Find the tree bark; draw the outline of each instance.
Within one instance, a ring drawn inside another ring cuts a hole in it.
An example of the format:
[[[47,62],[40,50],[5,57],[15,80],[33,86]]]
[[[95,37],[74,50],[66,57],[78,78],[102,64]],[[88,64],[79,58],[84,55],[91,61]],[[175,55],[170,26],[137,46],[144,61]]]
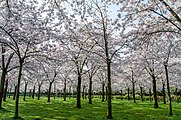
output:
[[[172,116],[173,116],[172,107],[172,100],[170,92],[169,82],[168,73],[168,67],[166,63],[164,66],[165,67],[165,71],[167,84],[167,88],[169,100],[169,115]]]
[[[38,100],[40,100],[41,89],[41,85],[38,85]]]
[[[3,97],[3,101],[6,102],[7,93],[8,85],[8,80],[6,80],[5,88]]]
[[[50,102],[51,89],[52,83],[51,81],[49,85],[48,96],[48,101],[46,102]]]
[[[111,82],[111,62],[108,58],[107,60],[107,75],[108,81],[107,85],[108,89],[108,110],[107,117],[108,119],[112,119],[112,101],[111,103],[112,99],[112,95]]]
[[[178,99],[178,90],[177,86],[175,91],[176,95],[176,102],[178,103],[179,102]]]
[[[105,97],[104,86],[105,88],[105,83],[103,81],[102,86],[102,102],[104,102]]]
[[[135,92],[135,83],[134,79],[133,70],[132,71],[132,86],[133,90],[132,88],[133,96],[134,103],[136,103]]]
[[[83,88],[82,97],[84,101],[85,95],[85,86],[84,84]]]
[[[81,94],[81,76],[79,72],[78,76],[78,80],[77,93],[77,103],[76,108],[81,108],[81,98],[80,100]]]
[[[24,62],[22,61],[25,61],[21,59],[19,62],[20,63],[19,70],[18,81],[16,95],[15,108],[15,113],[14,117],[16,120],[19,116],[19,95],[20,85],[22,73],[23,64]]]
[[[156,84],[156,80],[155,75],[152,75],[152,78],[153,82],[152,80],[153,84],[153,89],[154,103],[154,108],[158,108],[159,107],[158,104],[157,95]]]
[[[17,85],[15,85],[14,93],[13,96],[13,100],[15,100],[16,96],[17,89]]]
[[[5,80],[7,72],[5,68],[5,57],[4,52],[5,54],[5,49],[2,44],[2,59],[1,57],[2,61],[2,67],[1,65],[2,69],[1,79],[0,88],[0,110],[2,107],[2,103],[4,91],[4,88]]]
[[[35,93],[35,84],[34,86],[32,96],[33,100],[34,99]]]
[[[30,89],[29,93],[29,97],[31,97],[31,93],[32,93]]]
[[[88,95],[89,99],[89,104],[92,104],[92,80],[90,78],[89,83],[89,97]]]
[[[64,96],[64,101],[66,101],[66,80],[65,78],[64,85],[64,95],[63,98]]]
[[[108,89],[106,85],[106,102],[108,98],[108,91],[107,93]]]
[[[130,100],[129,90],[130,92],[129,88],[129,86],[127,90],[128,90],[128,100]]]
[[[25,83],[24,96],[23,100],[25,101],[26,96],[27,86],[29,84]]]
[[[2,107],[2,103],[4,91],[4,86],[6,73],[2,73],[1,79],[0,90],[0,110]]]
[[[163,99],[164,104],[166,104],[166,100],[165,87],[165,83],[162,83],[162,87]]]
[[[123,90],[120,90],[121,94],[120,92],[121,100],[123,100]]]
[[[135,83],[133,81],[132,86],[133,84],[132,88],[133,86],[133,92],[132,90],[133,94],[133,98],[135,104],[136,103],[135,92]]]
[[[71,84],[69,87],[69,100],[71,97]]]

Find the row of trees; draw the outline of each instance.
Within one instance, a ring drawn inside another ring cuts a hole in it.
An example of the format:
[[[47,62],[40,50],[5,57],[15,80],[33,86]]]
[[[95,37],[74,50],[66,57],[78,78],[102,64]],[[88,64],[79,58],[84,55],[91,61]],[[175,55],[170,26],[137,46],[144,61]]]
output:
[[[76,107],[81,109],[81,89],[85,90],[87,85],[89,93],[89,103],[92,104],[92,89],[101,88],[103,92],[106,85],[107,88],[108,110],[107,118],[112,118],[112,91],[118,91],[124,88],[128,89],[132,88],[133,92],[133,99],[135,96],[135,85],[142,87],[148,88],[148,92],[153,91],[154,101],[154,107],[158,108],[157,92],[158,86],[167,85],[167,90],[170,102],[170,110],[169,114],[172,115],[171,97],[170,90],[170,84],[178,89],[180,86],[180,61],[181,49],[180,51],[181,21],[179,15],[179,0],[174,2],[161,0],[155,1],[151,1],[147,0],[143,1],[136,0],[126,1],[95,0],[89,1],[84,0],[70,1],[45,0],[41,1],[27,0],[16,0],[18,1],[1,0],[1,8],[0,25],[1,61],[1,73],[0,96],[0,108],[2,108],[2,100],[5,88],[10,90],[13,86],[5,87],[9,84],[16,86],[15,118],[19,118],[19,97],[20,89],[24,89],[26,94],[26,90],[32,88],[35,93],[35,85],[38,85],[38,99],[42,89],[48,89],[48,102],[50,102],[50,95],[53,83],[57,84],[56,88],[62,86],[65,97],[67,89],[72,92],[76,87],[77,99]],[[117,17],[110,12],[117,12]],[[31,87],[27,86],[31,83]],[[170,3],[174,9],[169,5]]]

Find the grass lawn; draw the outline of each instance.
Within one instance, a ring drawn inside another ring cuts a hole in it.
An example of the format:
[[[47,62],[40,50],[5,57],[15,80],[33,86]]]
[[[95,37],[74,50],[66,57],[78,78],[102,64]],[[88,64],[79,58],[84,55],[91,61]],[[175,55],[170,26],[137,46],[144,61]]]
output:
[[[92,105],[88,104],[88,99],[84,100],[82,100],[82,109],[78,109],[74,106],[76,106],[76,100],[71,98],[72,99],[67,99],[67,101],[63,101],[63,99],[59,98],[53,99],[52,97],[50,103],[47,103],[47,98],[41,98],[41,100],[33,99],[27,97],[27,100],[25,101],[22,100],[22,97],[20,97],[19,111],[19,115],[21,116],[23,120],[32,120],[36,118],[40,118],[42,120],[106,120],[107,106],[107,102],[101,102],[101,100],[97,98],[93,99],[93,103]],[[174,103],[173,101],[173,110],[174,116],[169,118],[168,113],[168,104],[166,105],[160,102],[159,104],[159,108],[157,109],[153,108],[153,104],[148,101],[144,102],[139,101],[135,104],[131,101],[116,99],[115,98],[112,102],[113,112],[113,120],[180,120],[181,118],[181,104],[179,103]],[[5,109],[0,110],[0,120],[12,120],[13,114],[14,116],[14,111],[15,101],[12,100],[12,98],[7,98],[7,102],[5,103],[4,101],[3,105]]]

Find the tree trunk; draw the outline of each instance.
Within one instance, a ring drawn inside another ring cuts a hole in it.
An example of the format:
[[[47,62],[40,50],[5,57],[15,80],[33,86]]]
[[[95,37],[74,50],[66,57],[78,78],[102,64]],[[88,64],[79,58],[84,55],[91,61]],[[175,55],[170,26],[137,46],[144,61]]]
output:
[[[170,92],[169,82],[168,73],[168,67],[166,63],[164,66],[165,67],[165,71],[167,84],[167,88],[169,100],[169,115],[172,116],[173,116],[172,107],[172,100]]]
[[[49,85],[48,96],[48,101],[46,102],[50,102],[51,89],[52,83],[51,81]]]
[[[87,99],[87,88],[85,94],[85,99]]]
[[[54,83],[54,100],[56,96],[56,83]]]
[[[165,87],[165,83],[162,83],[162,88],[163,96],[163,100],[164,104],[166,104],[166,100]]]
[[[83,101],[85,97],[85,86],[83,86],[83,90],[82,95]]]
[[[129,88],[129,86],[127,90],[128,90],[128,100],[130,100],[129,90],[130,92]]]
[[[2,103],[4,91],[4,88],[5,80],[7,72],[5,68],[5,60],[4,56],[5,58],[4,52],[5,54],[5,49],[2,44],[2,59],[1,57],[2,61],[2,67],[1,65],[2,69],[1,79],[0,88],[0,110],[2,107]]]
[[[107,93],[108,89],[106,85],[106,102],[108,98],[108,91]]]
[[[179,102],[178,99],[178,90],[177,86],[175,91],[176,95],[176,102],[178,103]]]
[[[153,88],[154,102],[154,108],[158,108],[159,107],[158,104],[157,96],[156,83],[156,79],[154,75],[152,75],[153,83]]]
[[[30,89],[29,93],[29,97],[31,97],[31,93],[32,93]]]
[[[38,85],[38,100],[40,100],[41,89],[41,85]]]
[[[5,88],[3,97],[3,101],[6,102],[7,91],[8,87],[8,80],[6,80]]]
[[[25,101],[26,96],[27,86],[29,84],[25,83],[24,96],[23,100]]]
[[[152,100],[151,95],[152,97],[151,92],[151,87],[149,90],[149,98],[151,103]]]
[[[34,86],[32,96],[33,100],[34,99],[35,93],[35,84]]]
[[[1,76],[1,80],[0,89],[0,110],[2,107],[2,103],[4,91],[4,86],[6,73],[3,72]]]
[[[89,100],[89,104],[92,104],[92,80],[90,78],[89,85],[89,92],[88,96]]]
[[[13,100],[15,100],[16,96],[17,89],[17,85],[15,85],[14,93],[13,96]]]
[[[120,92],[121,100],[123,100],[123,90],[120,90],[121,94]]]
[[[104,102],[105,97],[104,86],[105,88],[105,83],[102,83],[102,102]]]
[[[132,71],[132,86],[133,90],[132,88],[133,96],[134,103],[136,103],[135,92],[135,83],[134,79],[133,70]]]
[[[71,97],[71,86],[69,86],[69,100]]]
[[[81,108],[81,98],[80,100],[81,94],[81,76],[79,72],[78,76],[78,80],[77,93],[77,103],[76,107],[79,108]]]
[[[72,96],[74,99],[74,88],[72,92]]]
[[[66,101],[66,79],[64,82],[64,93],[63,98],[64,96],[64,101]]]
[[[141,97],[142,103],[144,101],[143,96],[143,89],[144,88],[140,87]]]
[[[132,85],[133,89],[133,97],[134,103],[136,103],[135,92],[135,83],[133,81],[132,83],[133,87]]]
[[[20,85],[22,73],[23,64],[23,60],[18,61],[20,62],[19,71],[18,79],[17,88],[16,95],[15,108],[15,113],[14,117],[16,120],[19,116],[19,95]]]
[[[107,76],[108,84],[107,82],[108,92],[108,110],[107,117],[108,119],[112,119],[112,105],[111,101],[112,99],[112,95],[111,82],[111,62],[108,58],[107,60]]]

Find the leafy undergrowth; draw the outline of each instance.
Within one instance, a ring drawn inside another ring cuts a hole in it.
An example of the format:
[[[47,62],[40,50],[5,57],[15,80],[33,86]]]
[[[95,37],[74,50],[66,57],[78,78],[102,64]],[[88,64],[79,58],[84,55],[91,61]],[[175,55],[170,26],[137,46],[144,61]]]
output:
[[[92,105],[88,104],[88,100],[83,100],[81,101],[82,105],[81,109],[76,108],[76,100],[74,99],[67,99],[67,101],[63,101],[63,99],[59,98],[54,99],[52,98],[50,103],[47,102],[47,98],[41,98],[41,100],[32,99],[27,97],[27,101],[23,101],[22,98],[20,99],[19,110],[20,110],[19,115],[22,117],[18,120],[34,120],[35,118],[39,118],[42,120],[106,120],[107,106],[107,102],[103,102],[102,103],[100,99],[93,99],[93,103]],[[153,109],[153,103],[148,102],[144,102],[138,101],[135,105],[132,101],[120,100],[115,100],[115,98],[112,102],[113,114],[113,120],[179,120],[181,117],[181,104],[177,103],[173,103],[173,110],[174,116],[170,117],[168,115],[168,104],[166,105],[160,102],[159,104],[159,108],[155,109],[154,107]],[[5,109],[1,109],[0,112],[0,119],[3,120],[13,120],[14,112],[14,107],[15,101],[12,100],[12,98],[8,98],[6,104],[4,101],[3,105]]]

